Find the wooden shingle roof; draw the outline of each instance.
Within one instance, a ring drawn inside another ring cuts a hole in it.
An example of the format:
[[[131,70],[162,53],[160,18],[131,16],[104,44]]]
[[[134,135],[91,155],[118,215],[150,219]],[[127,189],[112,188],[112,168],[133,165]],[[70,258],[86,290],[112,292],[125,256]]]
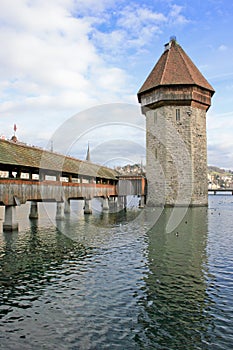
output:
[[[36,147],[29,146],[18,142],[9,141],[0,139],[0,165],[10,166],[14,167],[20,166],[25,169],[25,168],[38,169],[42,169],[60,172],[65,173],[76,174],[103,178],[108,179],[116,179],[118,173],[113,169],[89,162],[80,160],[72,157],[49,151]]]
[[[189,57],[178,43],[173,39],[165,46],[165,50],[154,67],[142,86],[138,93],[138,97],[140,102],[140,95],[143,93],[158,87],[166,85],[196,85],[200,87],[210,91],[213,96],[214,90],[212,86],[211,86]]]

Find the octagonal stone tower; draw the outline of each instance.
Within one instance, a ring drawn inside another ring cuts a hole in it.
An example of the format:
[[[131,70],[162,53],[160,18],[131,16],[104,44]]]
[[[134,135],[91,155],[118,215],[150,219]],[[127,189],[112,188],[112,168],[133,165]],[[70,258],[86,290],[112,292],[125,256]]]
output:
[[[163,53],[142,86],[138,93],[138,99],[141,104],[142,112],[146,117],[147,166],[146,168],[148,185],[147,206],[153,206],[163,205],[168,206],[206,206],[208,202],[207,169],[206,115],[206,113],[210,106],[214,90],[174,38],[166,45]]]

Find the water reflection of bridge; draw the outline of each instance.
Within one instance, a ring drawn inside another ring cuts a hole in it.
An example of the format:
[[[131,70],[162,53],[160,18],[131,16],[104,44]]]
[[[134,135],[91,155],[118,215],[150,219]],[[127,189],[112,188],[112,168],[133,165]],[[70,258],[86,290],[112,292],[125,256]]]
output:
[[[144,198],[145,192],[145,178],[142,176],[136,176],[128,178],[119,176],[118,172],[110,168],[53,152],[48,151],[35,147],[31,147],[21,143],[3,140],[0,140],[0,205],[5,206],[5,214],[3,227],[5,231],[10,230],[18,229],[18,225],[16,217],[16,207],[31,200],[31,205],[29,217],[32,219],[38,218],[38,202],[57,202],[56,219],[59,220],[63,219],[65,214],[70,213],[70,200],[84,200],[84,213],[88,214],[92,213],[91,200],[94,198],[101,198],[102,202],[102,207],[105,211],[109,209],[109,204],[114,205],[118,210],[123,209],[126,205],[126,195],[136,195]]]

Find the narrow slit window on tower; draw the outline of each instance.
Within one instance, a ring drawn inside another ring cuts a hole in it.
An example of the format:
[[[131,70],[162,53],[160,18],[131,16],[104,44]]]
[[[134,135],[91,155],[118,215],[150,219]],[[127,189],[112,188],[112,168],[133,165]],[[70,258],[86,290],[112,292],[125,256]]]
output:
[[[176,109],[176,121],[179,122],[180,120],[180,109]]]
[[[155,158],[157,161],[158,153],[157,148],[155,148]]]

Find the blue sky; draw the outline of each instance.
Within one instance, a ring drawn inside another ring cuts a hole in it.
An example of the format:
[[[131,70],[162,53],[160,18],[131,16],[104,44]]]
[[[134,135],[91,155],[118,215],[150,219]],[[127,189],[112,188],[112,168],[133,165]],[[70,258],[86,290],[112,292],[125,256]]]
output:
[[[145,121],[143,116],[136,115],[139,111],[136,94],[150,71],[162,53],[164,44],[174,35],[179,43],[201,71],[216,91],[207,115],[208,164],[233,169],[233,59],[233,43],[232,39],[233,25],[233,2],[226,0],[185,1],[167,0],[162,1],[142,0],[133,1],[117,0],[0,0],[0,40],[1,44],[0,61],[0,134],[10,138],[13,134],[13,125],[17,125],[17,136],[21,141],[46,148],[58,134],[69,140],[69,130],[65,129],[68,123],[77,135],[64,150],[59,143],[54,142],[55,150],[62,151],[84,159],[88,140],[91,148],[93,161],[107,164],[141,161],[145,162]],[[119,122],[113,118],[118,103],[127,111],[128,105],[133,106],[129,114],[119,117]],[[89,125],[86,118],[96,116],[95,121]],[[103,106],[100,114],[97,106]]]

